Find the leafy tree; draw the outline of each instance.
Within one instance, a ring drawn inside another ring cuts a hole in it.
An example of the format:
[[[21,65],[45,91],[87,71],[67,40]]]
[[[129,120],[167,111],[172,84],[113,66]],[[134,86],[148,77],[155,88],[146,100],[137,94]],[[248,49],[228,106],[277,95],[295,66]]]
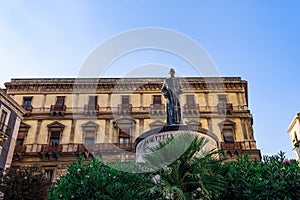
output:
[[[78,161],[71,164],[66,175],[60,177],[60,179],[56,181],[56,184],[49,189],[48,199],[79,199],[83,200],[86,199],[90,200],[95,199],[121,199],[145,199],[144,197],[138,196],[139,190],[140,185],[149,181],[147,177],[141,174],[137,173],[130,173],[118,170],[116,168],[120,169],[120,167],[128,169],[132,167],[137,167],[136,165],[128,163],[117,163],[118,167],[109,166],[102,163],[96,158],[89,162],[84,165],[83,158],[80,158]]]
[[[181,135],[160,143],[157,148],[150,149],[150,153],[144,157],[153,169],[159,169],[158,171],[152,174],[152,182],[145,184],[143,193],[155,194],[156,199],[217,199],[224,190],[224,186],[225,182],[223,176],[225,172],[221,165],[221,160],[219,159],[217,151],[204,151],[206,139],[192,134],[185,133]],[[175,156],[176,159],[172,160]]]
[[[40,167],[34,166],[30,166],[32,167],[27,167],[19,169],[15,167],[12,167],[6,171],[6,172],[1,178],[1,189],[4,193],[4,199],[29,200],[41,200],[46,199],[47,195],[47,189],[49,185],[47,183]]]
[[[276,199],[285,200],[300,199],[300,180],[299,182],[300,174],[300,169],[296,161],[291,161],[286,159],[284,153],[280,152],[279,154],[271,157],[265,156],[262,162],[256,161],[258,160],[250,161],[248,156],[246,155],[237,159],[237,162],[232,162],[229,164],[229,171],[226,177],[228,183],[226,193],[223,193],[222,199],[243,199],[247,200],[249,199],[253,200],[266,199]]]

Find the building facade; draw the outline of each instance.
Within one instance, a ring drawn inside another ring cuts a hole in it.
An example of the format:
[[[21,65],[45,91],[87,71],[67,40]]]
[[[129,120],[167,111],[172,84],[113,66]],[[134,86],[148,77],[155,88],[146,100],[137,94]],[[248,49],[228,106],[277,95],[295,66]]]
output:
[[[1,89],[0,90],[0,166],[1,172],[2,174],[3,170],[10,167],[12,161],[16,139],[18,134],[19,126],[23,117],[25,113],[25,111],[22,107],[6,94],[6,92]]]
[[[293,119],[291,123],[288,128],[288,132],[291,140],[292,145],[296,160],[299,160],[300,156],[300,123],[300,113],[297,113],[295,117]]]
[[[87,157],[97,156],[106,161],[120,160],[124,161],[134,159],[134,142],[137,137],[148,130],[165,126],[166,121],[165,100],[161,93],[161,89],[164,78],[128,78],[72,79],[63,78],[59,79],[13,79],[5,85],[7,89],[7,94],[23,107],[27,112],[20,126],[15,149],[13,165],[18,166],[34,164],[38,164],[44,168],[45,172],[52,182],[54,177],[64,173],[68,165],[80,155]],[[224,149],[224,156],[230,159],[235,159],[238,155],[248,153],[252,159],[260,159],[260,152],[257,148],[252,129],[253,120],[248,105],[247,82],[238,77],[208,78],[192,77],[190,78],[180,78],[183,92],[180,96],[180,102],[184,124],[192,126],[198,126],[216,134],[219,140],[217,148]]]

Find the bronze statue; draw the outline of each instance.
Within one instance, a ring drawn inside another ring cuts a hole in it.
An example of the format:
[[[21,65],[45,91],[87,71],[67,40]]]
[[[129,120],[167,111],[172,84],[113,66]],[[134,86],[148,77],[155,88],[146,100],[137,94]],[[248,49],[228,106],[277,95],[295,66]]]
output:
[[[181,110],[179,96],[182,92],[181,84],[180,83],[179,79],[174,76],[175,75],[175,71],[172,67],[170,70],[170,78],[167,78],[164,82],[161,91],[164,97],[166,98],[167,102],[167,125],[180,124],[182,123],[181,114]]]

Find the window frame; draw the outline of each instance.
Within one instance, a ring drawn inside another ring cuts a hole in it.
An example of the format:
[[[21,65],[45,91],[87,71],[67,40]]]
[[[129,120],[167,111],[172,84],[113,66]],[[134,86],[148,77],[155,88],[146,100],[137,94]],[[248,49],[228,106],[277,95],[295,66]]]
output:
[[[87,145],[92,145],[96,144],[97,140],[97,136],[99,128],[99,124],[96,123],[92,121],[89,121],[84,124],[82,124],[82,143],[86,146],[87,146],[86,141],[87,138],[91,139],[92,137],[93,139],[93,144],[89,144]],[[87,133],[89,132],[94,132],[92,133]],[[89,136],[92,135],[93,135],[93,137]]]
[[[63,132],[65,126],[57,121],[56,121],[52,122],[53,123],[47,125],[48,129],[48,139],[47,144],[51,145],[51,136],[52,132],[59,132],[59,141],[57,145],[60,145],[61,143],[62,136]]]
[[[228,98],[226,94],[219,94],[218,97],[218,102],[223,104],[227,104],[227,102]]]
[[[23,108],[28,111],[29,109],[30,111],[32,107],[32,103],[33,97],[32,96],[27,96],[23,97]],[[29,102],[29,104],[24,104],[27,102]]]
[[[87,146],[94,145],[96,140],[97,131],[96,128],[86,128],[84,131],[84,145]],[[91,143],[86,143],[86,141],[94,141]],[[89,132],[93,132],[94,133],[89,133]],[[92,134],[93,136],[93,137],[91,136]]]
[[[58,106],[64,106],[65,104],[65,102],[66,96],[56,96],[56,100],[55,105]]]
[[[121,102],[122,106],[127,105],[125,106],[130,105],[130,96],[128,95],[122,95],[121,98]],[[126,104],[125,100],[128,101]]]
[[[2,125],[1,120],[0,122],[0,130],[1,130],[5,133],[8,126],[9,121],[11,112],[7,107],[2,104],[1,103],[0,110],[0,120],[2,117],[2,113],[5,112],[6,112],[6,116],[4,121]],[[2,126],[4,127],[1,127]]]

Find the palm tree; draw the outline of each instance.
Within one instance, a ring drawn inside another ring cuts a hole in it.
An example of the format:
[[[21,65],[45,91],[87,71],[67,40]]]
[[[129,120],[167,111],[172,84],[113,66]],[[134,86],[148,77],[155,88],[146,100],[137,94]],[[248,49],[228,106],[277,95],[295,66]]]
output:
[[[152,182],[146,185],[142,193],[145,193],[153,195],[158,199],[218,199],[219,194],[223,191],[225,182],[222,175],[223,171],[221,164],[222,160],[219,157],[218,151],[205,151],[204,148],[207,142],[205,138],[185,132],[178,136],[159,143],[157,147],[150,149],[148,154],[145,157],[146,162],[150,168],[157,170],[151,174],[152,178]]]

